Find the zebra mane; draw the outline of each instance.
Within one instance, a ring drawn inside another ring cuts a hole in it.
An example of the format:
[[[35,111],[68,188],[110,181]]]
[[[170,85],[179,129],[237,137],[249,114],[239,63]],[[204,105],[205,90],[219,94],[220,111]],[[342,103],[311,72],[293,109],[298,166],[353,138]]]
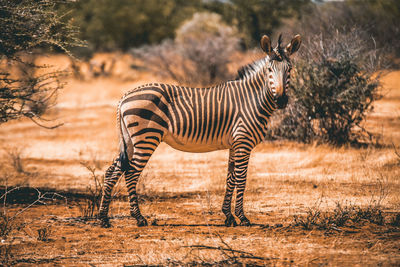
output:
[[[268,57],[264,57],[264,58],[257,60],[249,64],[243,66],[239,68],[238,73],[235,79],[236,80],[243,80],[241,79],[249,78],[263,69],[263,68],[269,60]]]
[[[278,38],[278,42],[276,50],[277,49],[278,51],[282,51],[281,42],[282,44],[282,34],[280,34]]]
[[[282,61],[284,59],[282,58],[288,59],[284,50],[285,49],[281,47],[282,41],[282,34],[280,34],[278,38],[278,43],[274,50],[273,48],[273,53],[271,57],[271,61],[272,60]]]

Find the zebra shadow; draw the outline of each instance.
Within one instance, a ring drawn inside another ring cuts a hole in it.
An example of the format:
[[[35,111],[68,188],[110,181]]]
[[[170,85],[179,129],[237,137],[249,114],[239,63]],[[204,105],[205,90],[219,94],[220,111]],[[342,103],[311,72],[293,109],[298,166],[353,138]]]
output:
[[[269,228],[273,229],[274,228],[284,228],[284,226],[280,223],[272,225],[266,224],[257,223],[253,223],[249,226],[242,226],[240,225],[228,227],[221,221],[220,223],[216,222],[210,223],[183,223],[185,222],[179,223],[169,223],[164,220],[152,219],[154,220],[149,221],[149,225],[145,227],[170,227],[174,228],[185,227],[193,228],[198,227],[203,227],[236,228],[241,228],[245,227],[266,229]],[[72,224],[88,224],[94,226],[100,226],[100,221],[96,218],[71,217],[67,218],[63,218],[62,221]],[[132,221],[132,224],[136,224],[135,219],[128,215],[117,215],[109,217],[111,218],[111,224],[114,220],[114,223],[120,222],[125,220]]]
[[[269,228],[274,228],[283,227],[283,225],[282,224],[278,224],[273,226],[271,226],[268,224],[253,223],[249,226],[243,226],[239,225],[231,227],[227,227],[224,223],[163,223],[157,222],[156,224],[152,223],[148,226],[151,227],[217,227],[234,228],[238,227],[243,228],[241,227],[262,228],[264,229]]]

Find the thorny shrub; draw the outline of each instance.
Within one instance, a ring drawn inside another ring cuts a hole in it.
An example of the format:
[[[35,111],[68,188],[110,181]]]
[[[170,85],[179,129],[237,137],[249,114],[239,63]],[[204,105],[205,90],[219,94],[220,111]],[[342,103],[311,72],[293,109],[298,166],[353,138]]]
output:
[[[46,111],[51,107],[55,100],[57,92],[61,89],[63,84],[59,79],[67,73],[60,71],[48,71],[43,74],[37,74],[38,70],[44,71],[50,67],[46,65],[36,65],[34,55],[38,48],[56,48],[69,54],[67,47],[72,46],[82,46],[83,44],[77,37],[77,29],[68,22],[62,22],[63,18],[55,9],[56,5],[61,3],[60,1],[38,0],[26,0],[24,1],[0,1],[0,47],[0,124],[23,117],[29,118],[35,123],[48,128],[53,128],[59,125],[48,127],[39,123]],[[16,73],[12,72],[16,68]]]
[[[368,112],[373,109],[373,102],[380,97],[378,93],[380,86],[380,75],[376,73],[379,59],[375,50],[367,47],[365,43],[374,40],[366,38],[360,30],[355,29],[350,33],[344,33],[337,30],[329,35],[312,35],[303,46],[299,58],[295,63],[294,72],[289,91],[291,99],[289,106],[284,110],[277,112],[273,119],[269,134],[270,139],[286,139],[309,143],[314,141],[336,145],[341,145],[349,143],[358,143],[372,140],[373,135],[366,130],[362,124]]]

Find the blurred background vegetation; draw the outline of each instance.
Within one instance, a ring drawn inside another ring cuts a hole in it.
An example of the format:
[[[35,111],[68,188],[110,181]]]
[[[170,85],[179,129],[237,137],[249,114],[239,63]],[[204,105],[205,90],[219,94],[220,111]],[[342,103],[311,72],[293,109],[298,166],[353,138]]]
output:
[[[71,68],[75,78],[82,79],[81,62],[88,62],[92,77],[112,75],[112,69],[118,59],[113,59],[110,63],[91,60],[96,52],[108,52],[128,54],[139,61],[131,65],[131,69],[148,71],[180,84],[206,86],[236,77],[236,68],[231,67],[236,63],[249,63],[246,57],[255,60],[254,56],[248,56],[258,44],[262,35],[267,34],[275,41],[281,32],[287,42],[295,33],[303,36],[303,44],[295,62],[297,72],[294,76],[291,103],[286,113],[277,113],[270,134],[271,139],[285,138],[305,142],[321,141],[339,145],[359,141],[361,131],[366,138],[372,136],[361,126],[366,113],[372,109],[374,100],[379,98],[380,78],[383,70],[398,67],[400,52],[400,0],[353,0],[333,1],[311,0],[82,0],[0,0],[0,54],[3,64],[0,73],[1,92],[0,97],[2,105],[0,123],[24,116],[32,119],[41,117],[52,103],[58,89],[62,87],[59,83],[59,72],[38,76],[36,71],[47,66],[35,66],[35,55],[39,53],[60,52],[72,53]],[[9,70],[14,68],[18,70],[12,76]]]
[[[89,47],[95,50],[126,50],[146,44],[153,44],[158,43],[167,38],[174,38],[178,27],[186,20],[190,19],[195,13],[207,11],[220,14],[224,22],[232,26],[237,27],[242,37],[243,45],[247,48],[255,45],[263,34],[271,34],[281,23],[284,18],[299,17],[304,7],[310,4],[309,0],[236,0],[227,1],[205,0],[88,0],[86,1],[78,1],[72,5],[60,7],[60,11],[65,13],[67,9],[72,11],[66,18],[70,20],[81,29],[81,38],[89,42]]]
[[[304,36],[320,32],[326,32],[333,28],[338,28],[349,31],[356,26],[361,28],[373,37],[379,47],[387,45],[393,47],[392,51],[397,51],[400,31],[400,1],[394,0],[355,0],[333,1],[286,0],[142,0],[85,0],[66,5],[59,5],[59,11],[63,14],[69,12],[64,18],[80,28],[80,37],[88,42],[89,48],[98,51],[121,50],[126,51],[133,47],[137,47],[147,44],[157,44],[166,38],[173,39],[176,35],[176,30],[187,20],[191,19],[196,12],[210,12],[219,14],[225,23],[237,29],[240,36],[243,48],[251,48],[258,44],[262,34],[275,35],[281,31],[285,33],[296,32]]]

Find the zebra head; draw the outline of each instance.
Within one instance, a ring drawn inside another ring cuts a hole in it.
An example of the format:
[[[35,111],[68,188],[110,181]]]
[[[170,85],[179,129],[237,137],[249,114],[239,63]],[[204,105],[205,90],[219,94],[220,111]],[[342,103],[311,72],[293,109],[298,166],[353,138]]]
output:
[[[278,108],[281,109],[285,108],[288,102],[287,89],[289,85],[290,80],[291,62],[290,58],[299,48],[301,43],[301,39],[300,35],[296,35],[286,47],[282,48],[281,45],[281,34],[279,37],[277,46],[272,50],[270,38],[265,35],[261,38],[260,44],[262,49],[268,56],[266,67],[266,81],[268,81],[268,85],[267,87],[271,92],[274,98],[274,100]]]

